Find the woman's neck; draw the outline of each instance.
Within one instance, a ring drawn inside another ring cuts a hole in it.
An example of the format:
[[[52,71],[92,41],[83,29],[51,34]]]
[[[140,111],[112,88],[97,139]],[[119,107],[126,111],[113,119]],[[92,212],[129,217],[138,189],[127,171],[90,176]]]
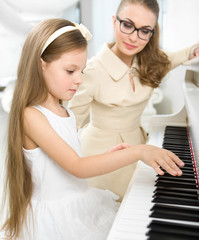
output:
[[[124,54],[120,51],[119,50],[116,46],[115,43],[111,49],[112,52],[118,57],[129,67],[131,67],[134,57],[135,56],[129,56]]]

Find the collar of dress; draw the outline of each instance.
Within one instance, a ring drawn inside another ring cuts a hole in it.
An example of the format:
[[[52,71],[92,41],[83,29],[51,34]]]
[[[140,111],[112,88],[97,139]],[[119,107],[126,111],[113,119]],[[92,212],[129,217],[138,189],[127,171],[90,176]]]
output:
[[[137,67],[137,58],[135,57],[131,67],[130,68],[119,58],[112,52],[110,48],[113,44],[114,43],[108,43],[104,44],[101,50],[98,55],[98,58],[101,64],[109,75],[111,76],[114,81],[118,81],[123,78],[126,74],[132,73],[132,70],[130,70],[134,67]]]

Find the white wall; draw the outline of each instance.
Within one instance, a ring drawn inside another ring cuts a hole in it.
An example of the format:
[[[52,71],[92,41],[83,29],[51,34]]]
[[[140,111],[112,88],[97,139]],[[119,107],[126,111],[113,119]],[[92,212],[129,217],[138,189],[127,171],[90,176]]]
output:
[[[176,51],[195,43],[199,40],[199,25],[198,27],[199,19],[199,0],[165,0],[166,2],[165,6],[166,8],[165,10],[163,28],[164,28],[163,37],[163,49],[170,51]]]
[[[93,36],[92,40],[89,42],[88,51],[88,57],[90,57],[96,54],[99,50],[103,43],[113,41],[113,37],[112,16],[115,15],[117,8],[120,2],[120,0],[82,0],[80,1],[81,5],[81,18],[82,22],[86,25],[91,32]]]
[[[77,0],[41,0],[43,1],[37,0],[19,0],[15,1],[11,0],[0,0],[0,86],[5,85],[10,81],[16,79],[17,68],[22,48],[27,35],[31,28],[36,24],[44,19],[48,18],[61,17],[65,17],[72,21],[76,20],[78,13],[76,10],[76,6],[79,1]],[[67,12],[69,8],[71,11]]]

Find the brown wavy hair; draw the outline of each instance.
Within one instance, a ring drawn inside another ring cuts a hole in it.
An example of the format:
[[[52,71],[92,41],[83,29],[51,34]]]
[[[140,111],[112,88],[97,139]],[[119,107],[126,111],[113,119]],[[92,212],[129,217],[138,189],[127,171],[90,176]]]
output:
[[[8,201],[8,210],[7,217],[2,229],[6,232],[6,235],[12,239],[16,239],[20,234],[22,227],[27,221],[27,211],[29,206],[31,210],[31,198],[34,186],[32,180],[31,171],[25,159],[23,151],[23,141],[24,137],[23,122],[24,111],[26,107],[40,104],[47,98],[47,90],[42,73],[41,62],[41,58],[47,62],[51,62],[57,59],[65,52],[78,49],[83,49],[87,47],[87,42],[78,29],[63,34],[53,41],[45,50],[41,57],[41,52],[44,45],[49,36],[57,30],[65,26],[74,26],[73,23],[64,19],[49,19],[43,21],[33,28],[29,34],[24,44],[18,68],[17,79],[9,117],[9,122],[8,139],[6,165],[6,174],[4,204]]]
[[[158,87],[161,82],[163,78],[168,72],[171,68],[171,63],[167,55],[160,49],[159,42],[159,36],[160,34],[158,22],[157,21],[154,31],[154,33],[148,43],[142,51],[137,54],[138,64],[138,68],[131,70],[136,72],[140,79],[141,84],[150,86],[150,87],[154,88]],[[159,11],[159,6],[156,0],[122,0],[117,10],[117,15],[118,15],[122,8],[127,5],[132,4],[139,4],[146,8],[150,10],[154,13],[158,21]]]

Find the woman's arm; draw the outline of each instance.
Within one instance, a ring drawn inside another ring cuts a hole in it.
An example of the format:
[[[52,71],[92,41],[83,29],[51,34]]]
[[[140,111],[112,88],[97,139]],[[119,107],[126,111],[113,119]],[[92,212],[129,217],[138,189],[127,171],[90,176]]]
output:
[[[171,62],[171,68],[173,69],[181,64],[182,64],[195,57],[199,55],[199,43],[198,43],[194,45],[179,51],[172,53],[168,53],[169,59]]]
[[[193,53],[191,54],[190,59],[192,59],[199,56],[199,47],[195,48],[197,49],[194,49]]]
[[[171,152],[163,149],[148,145],[139,145],[123,149],[123,146],[120,151],[114,150],[103,154],[87,157],[79,157],[77,153],[54,131],[47,119],[41,112],[34,108],[26,108],[24,116],[24,121],[25,143],[24,147],[28,149],[28,146],[38,146],[44,150],[48,155],[51,158],[60,165],[63,169],[80,178],[87,178],[108,173],[130,164],[138,160],[141,160],[148,165],[154,168],[157,173],[162,175],[163,171],[158,167],[161,166],[168,172],[173,175],[181,175],[182,173],[176,164],[183,166],[183,162],[175,155]]]

